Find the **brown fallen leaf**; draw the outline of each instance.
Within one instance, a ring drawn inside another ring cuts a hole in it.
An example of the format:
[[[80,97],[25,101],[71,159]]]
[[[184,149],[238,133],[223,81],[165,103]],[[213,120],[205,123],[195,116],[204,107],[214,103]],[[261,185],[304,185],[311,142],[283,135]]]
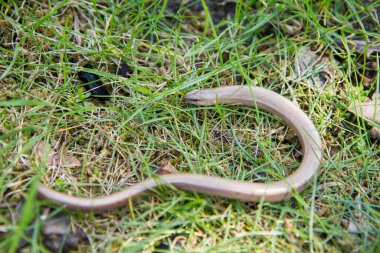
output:
[[[82,166],[81,165],[81,162],[75,156],[71,155],[55,154],[57,155],[54,155],[52,160],[47,163],[47,166],[53,166],[69,168]]]
[[[358,114],[359,116],[376,122],[380,124],[380,100],[376,101],[372,101],[361,103],[358,100],[355,104],[357,106],[353,105],[349,107],[348,111],[354,114]]]
[[[165,166],[160,167],[156,172],[156,174],[161,175],[172,174],[176,174],[179,172],[175,169],[174,165],[173,167],[169,161]]]
[[[79,34],[80,34],[80,21],[76,10],[74,8],[73,13],[74,20],[73,25],[74,31]],[[75,41],[78,46],[80,46],[82,45],[82,41],[81,36],[80,36],[76,34],[74,34]]]
[[[79,244],[83,242],[88,240],[85,232],[79,227],[71,223],[71,219],[68,215],[63,213],[60,213],[56,215],[45,220],[42,227],[43,242],[45,246],[49,249],[54,252],[69,252],[74,249],[77,249]]]
[[[81,163],[78,158],[72,155],[67,154],[63,154],[61,151],[57,151],[60,145],[55,143],[53,148],[50,145],[43,141],[41,141],[37,146],[36,150],[36,154],[38,159],[40,162],[45,161],[47,167],[67,167],[65,168],[77,167],[81,166]]]
[[[369,131],[369,135],[372,140],[380,140],[380,128],[375,127],[373,128]]]
[[[295,57],[294,62],[292,66],[291,80],[300,81],[307,83],[311,87],[315,86],[321,88],[333,80],[339,78],[340,74],[335,66],[333,61],[328,57],[322,54],[322,55],[316,54],[319,52],[312,51],[309,47],[305,46],[300,48]]]
[[[349,40],[348,42],[347,40],[347,45],[350,50],[352,50],[357,53],[361,53],[366,52],[367,56],[369,57],[372,53],[376,52],[380,52],[380,43],[376,43],[376,44],[364,41],[365,40]],[[341,40],[339,44],[344,45],[344,44]]]
[[[77,249],[80,244],[87,243],[88,239],[87,235],[83,229],[72,222],[70,216],[64,213],[60,213],[47,217],[50,209],[42,209],[40,218],[42,222],[41,234],[39,232],[41,227],[34,225],[40,222],[33,218],[32,224],[23,231],[23,236],[17,246],[17,252],[30,252],[31,250],[30,246],[33,238],[36,236],[36,232],[41,235],[44,246],[53,252],[69,252],[75,249]],[[23,203],[19,203],[17,207],[16,207],[12,216],[15,221],[19,222],[22,209],[25,207]],[[1,240],[10,233],[13,228],[6,228],[6,230],[0,232],[0,240]],[[6,251],[0,251],[1,253]]]
[[[283,31],[284,32],[289,35],[295,35],[299,33],[303,28],[303,23],[295,19],[290,19],[292,20],[284,21],[279,22],[280,27]]]

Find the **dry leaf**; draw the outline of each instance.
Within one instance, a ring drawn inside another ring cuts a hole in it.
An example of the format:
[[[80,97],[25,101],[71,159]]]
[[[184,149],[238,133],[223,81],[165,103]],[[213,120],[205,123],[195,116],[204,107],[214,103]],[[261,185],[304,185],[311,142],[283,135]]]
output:
[[[380,128],[375,127],[373,128],[369,131],[369,135],[372,140],[380,140]]]
[[[43,141],[41,141],[38,145],[36,149],[36,153],[39,161],[45,161],[47,167],[67,167],[65,168],[77,167],[81,166],[81,163],[78,158],[72,155],[66,154],[62,154],[62,152],[58,152],[57,150],[59,145],[57,144],[53,145],[56,147],[51,147],[50,145]]]
[[[360,230],[352,218],[351,216],[350,218],[347,229],[348,232],[351,233],[355,234],[359,232]]]
[[[358,114],[360,116],[365,118],[369,120],[372,120],[380,124],[380,100],[376,101],[373,101],[367,102],[360,104],[360,102],[358,101],[356,102],[357,106],[352,106],[347,110],[350,112],[354,114]]]
[[[63,155],[58,154],[54,155],[52,160],[48,162],[47,160],[47,166],[53,166],[70,168],[73,167],[77,167],[81,166],[81,162],[75,156],[71,155]]]
[[[60,249],[63,252],[69,252],[73,249],[77,249],[79,244],[87,240],[87,235],[80,227],[76,226],[71,223],[71,218],[67,215],[63,213],[60,213],[56,215],[47,219],[44,223],[42,227],[43,241],[44,245],[49,249],[54,252],[58,252]]]
[[[73,13],[74,19],[73,26],[74,30],[76,33],[80,33],[80,21],[76,11],[74,9]],[[74,34],[75,41],[78,46],[81,46],[82,45],[82,41],[81,36],[80,36],[76,34]]]
[[[361,40],[349,40],[351,41],[347,41],[347,45],[350,50],[352,50],[357,53],[363,53],[365,50],[368,57],[374,52],[380,52],[380,43],[372,44],[372,43]],[[340,44],[344,45],[342,41],[341,40]]]
[[[299,21],[295,19],[290,19],[292,20],[284,21],[280,21],[279,24],[281,28],[283,31],[284,32],[289,35],[295,35],[299,33],[303,28],[303,24]]]
[[[296,56],[295,61],[292,67],[293,69],[292,77],[297,81],[302,81],[306,82],[310,86],[316,86],[322,88],[333,79],[336,79],[339,75],[331,60],[325,56],[320,56],[309,48],[305,46],[300,49]]]
[[[175,169],[174,165],[173,167],[169,161],[165,166],[163,166],[156,171],[157,174],[160,175],[172,174],[176,174],[179,172]]]

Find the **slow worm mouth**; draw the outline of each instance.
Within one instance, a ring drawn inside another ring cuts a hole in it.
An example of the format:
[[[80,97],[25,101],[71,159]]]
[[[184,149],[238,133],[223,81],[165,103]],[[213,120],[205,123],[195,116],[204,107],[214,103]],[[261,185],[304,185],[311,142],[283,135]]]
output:
[[[195,90],[188,93],[184,96],[184,99],[186,103],[191,104],[202,106],[212,105],[216,103],[217,98],[217,94],[206,89],[207,90]]]
[[[194,90],[192,91],[191,91],[187,93],[186,93],[184,98],[187,100],[200,100],[201,96],[200,95],[201,91],[199,90]]]
[[[184,99],[185,103],[192,104],[200,105],[204,99],[202,99],[201,92],[200,90],[195,90],[190,92],[189,92],[185,94]]]

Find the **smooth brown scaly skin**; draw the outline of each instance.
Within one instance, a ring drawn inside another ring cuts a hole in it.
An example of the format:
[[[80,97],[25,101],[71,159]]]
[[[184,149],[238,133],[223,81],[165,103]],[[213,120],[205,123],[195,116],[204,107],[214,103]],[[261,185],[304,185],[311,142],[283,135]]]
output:
[[[199,105],[213,105],[217,103],[221,104],[236,105],[247,105],[259,108],[274,114],[282,119],[294,129],[302,144],[303,150],[303,159],[299,168],[292,174],[281,181],[270,183],[253,183],[210,176],[191,174],[174,174],[164,175],[156,179],[149,179],[134,185],[122,191],[106,196],[91,198],[85,198],[73,197],[63,193],[58,192],[42,184],[38,187],[38,196],[42,199],[50,200],[74,210],[91,211],[97,212],[110,210],[116,208],[127,205],[130,198],[133,198],[146,192],[160,185],[170,184],[175,186],[180,189],[190,191],[240,200],[257,202],[263,199],[266,201],[279,201],[287,199],[292,196],[292,189],[299,192],[303,190],[311,179],[316,176],[321,164],[322,158],[322,145],[320,135],[311,121],[302,110],[297,107],[291,102],[282,96],[276,93],[263,88],[251,86],[230,86],[212,89],[196,90],[185,95],[185,101],[192,104]]]

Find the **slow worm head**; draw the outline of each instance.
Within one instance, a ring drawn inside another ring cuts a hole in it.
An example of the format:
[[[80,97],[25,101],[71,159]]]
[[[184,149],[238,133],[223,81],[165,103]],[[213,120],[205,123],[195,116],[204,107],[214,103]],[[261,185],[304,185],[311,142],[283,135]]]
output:
[[[263,88],[251,86],[229,86],[212,89],[207,89],[194,91],[185,95],[185,101],[192,104],[199,105],[213,105],[217,103],[231,105],[242,105],[253,106],[277,115],[293,128],[302,144],[303,152],[303,158],[300,167],[291,175],[279,181],[271,183],[256,183],[227,179],[219,177],[194,174],[178,174],[164,175],[157,179],[149,179],[136,184],[121,191],[110,195],[93,198],[83,198],[70,196],[66,194],[58,192],[42,184],[39,186],[38,193],[39,197],[43,199],[47,199],[66,206],[71,209],[86,211],[104,211],[123,206],[128,204],[129,199],[135,197],[160,185],[171,184],[181,189],[196,192],[229,198],[256,202],[262,199],[266,201],[279,201],[290,198],[293,190],[300,192],[305,188],[308,183],[316,176],[320,167],[322,159],[322,147],[320,135],[314,125],[304,112],[284,97],[276,93]]]

